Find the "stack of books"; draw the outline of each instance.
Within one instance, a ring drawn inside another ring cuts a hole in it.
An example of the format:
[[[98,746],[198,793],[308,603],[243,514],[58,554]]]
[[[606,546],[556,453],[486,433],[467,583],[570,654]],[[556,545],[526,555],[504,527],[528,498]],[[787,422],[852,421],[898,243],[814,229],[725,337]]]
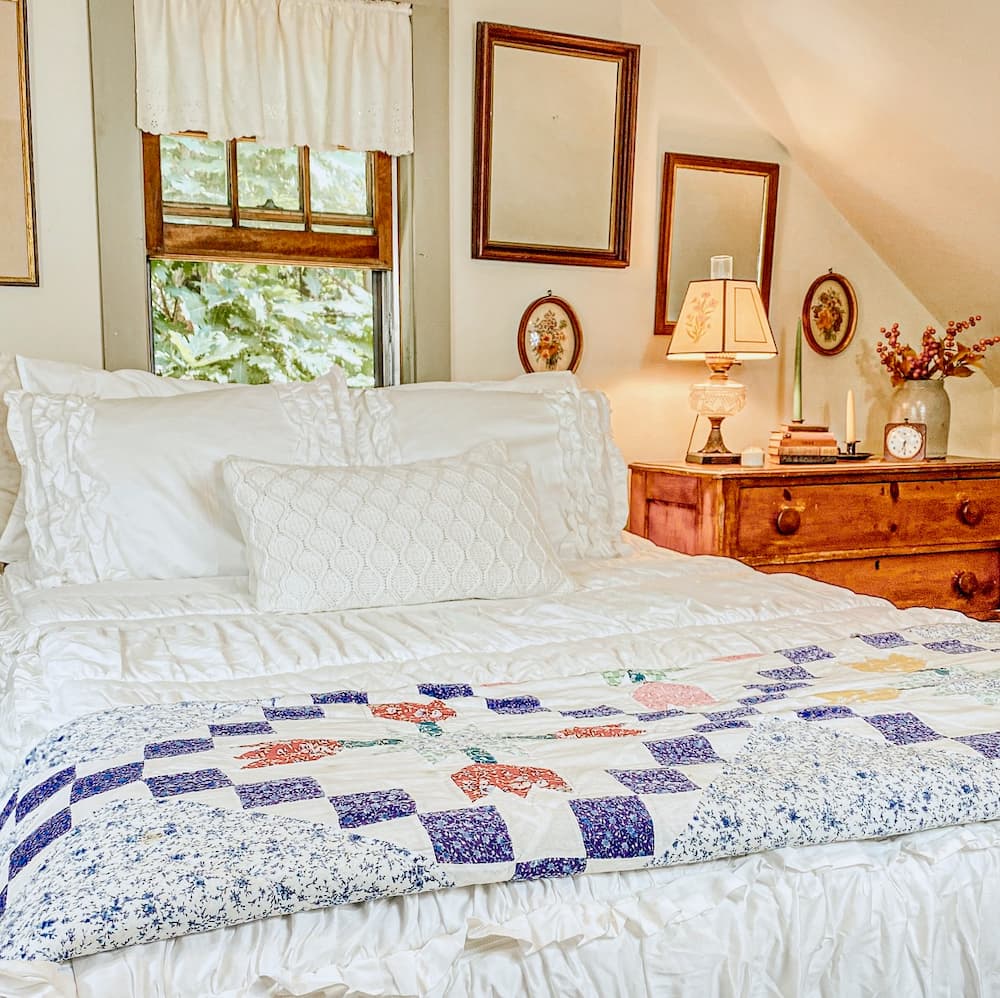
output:
[[[831,464],[836,463],[838,452],[837,441],[827,426],[789,423],[782,425],[771,433],[768,450],[769,459],[774,463],[783,464]]]

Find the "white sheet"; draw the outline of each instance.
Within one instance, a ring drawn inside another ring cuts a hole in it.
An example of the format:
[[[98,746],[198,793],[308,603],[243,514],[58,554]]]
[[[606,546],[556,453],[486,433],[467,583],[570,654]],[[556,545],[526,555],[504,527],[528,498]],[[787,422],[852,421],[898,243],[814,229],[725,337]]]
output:
[[[866,994],[983,995],[1000,986],[1000,937],[989,929],[1000,913],[1000,830],[995,822],[877,842],[785,850],[693,867],[458,890],[293,916],[75,960],[71,968],[33,967],[0,968],[0,994],[49,995],[479,995],[845,995]],[[889,629],[960,617],[937,611],[897,611],[888,604],[792,576],[763,576],[729,560],[679,556],[636,541],[631,558],[572,564],[576,592],[543,600],[451,604],[297,616],[254,615],[242,579],[127,583],[11,593],[0,604],[8,626],[2,633],[6,686],[0,706],[0,770],[48,729],[82,713],[116,705],[171,700],[260,696],[314,689],[318,681],[351,684],[379,668],[400,677],[476,680],[566,675],[590,668],[643,668],[833,639],[854,631]]]

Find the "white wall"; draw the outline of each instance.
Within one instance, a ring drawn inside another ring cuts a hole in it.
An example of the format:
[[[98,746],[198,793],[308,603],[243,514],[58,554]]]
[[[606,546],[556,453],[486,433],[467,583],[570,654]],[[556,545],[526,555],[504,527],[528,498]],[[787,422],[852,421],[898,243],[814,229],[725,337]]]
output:
[[[748,408],[723,427],[731,449],[766,443],[768,431],[791,415],[790,387],[794,330],[806,289],[815,277],[832,267],[850,278],[859,297],[859,330],[853,343],[842,355],[826,359],[806,349],[804,364],[805,419],[826,421],[842,437],[846,390],[854,386],[864,444],[879,451],[890,391],[888,378],[879,373],[873,347],[880,327],[896,321],[918,334],[932,317],[849,225],[693,49],[648,0],[451,0],[452,376],[457,379],[497,378],[520,373],[515,338],[521,313],[528,303],[550,288],[574,305],[583,326],[585,349],[579,375],[586,384],[604,389],[612,399],[615,431],[628,460],[675,459],[684,453],[694,417],[687,405],[687,386],[699,376],[694,365],[664,361],[665,338],[652,336],[662,154],[673,151],[772,161],[782,164],[770,315],[781,354],[777,361],[749,362],[736,375],[750,387]],[[481,19],[640,43],[642,47],[631,266],[624,271],[473,260],[469,251],[475,24]],[[979,391],[968,380],[952,389],[958,426],[964,409],[984,402]],[[957,440],[966,454],[976,452],[970,440]],[[708,430],[700,425],[697,447]]]
[[[29,59],[38,235],[40,287],[36,288],[0,287],[0,351],[19,352],[101,366],[102,355],[93,125],[87,7],[86,0],[44,0],[28,4]]]

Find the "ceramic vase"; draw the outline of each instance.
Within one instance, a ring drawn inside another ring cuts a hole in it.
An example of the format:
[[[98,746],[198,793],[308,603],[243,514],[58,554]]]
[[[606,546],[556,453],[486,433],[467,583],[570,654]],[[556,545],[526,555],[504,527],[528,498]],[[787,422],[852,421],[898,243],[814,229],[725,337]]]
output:
[[[907,380],[895,390],[890,411],[890,422],[925,423],[927,428],[927,438],[926,457],[931,458],[944,458],[947,452],[951,407],[943,378],[922,380]]]

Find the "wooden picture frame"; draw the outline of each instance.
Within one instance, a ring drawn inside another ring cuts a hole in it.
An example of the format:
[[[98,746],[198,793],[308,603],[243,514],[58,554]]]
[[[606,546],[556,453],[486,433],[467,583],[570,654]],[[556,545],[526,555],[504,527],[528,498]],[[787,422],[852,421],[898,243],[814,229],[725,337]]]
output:
[[[772,275],[780,166],[775,163],[666,152],[664,157],[654,327],[654,335],[672,335],[689,281],[709,278],[711,256],[726,255],[734,256],[734,278],[757,281],[765,311],[769,308]],[[743,224],[735,224],[734,218],[742,219]]]
[[[550,293],[533,301],[526,309],[521,318],[517,336],[518,353],[524,371],[529,374],[547,371],[576,371],[581,360],[583,345],[583,335],[579,320],[573,308],[563,299]]]
[[[478,259],[601,267],[625,267],[629,265],[640,51],[638,45],[483,22],[477,24],[477,44],[472,201],[472,257]]]
[[[38,286],[39,282],[29,93],[28,54],[25,0],[0,0],[0,285]]]
[[[832,356],[843,351],[850,343],[856,330],[858,310],[857,298],[854,290],[847,278],[831,269],[812,282],[804,298],[801,315],[804,336],[810,347],[819,355]]]

